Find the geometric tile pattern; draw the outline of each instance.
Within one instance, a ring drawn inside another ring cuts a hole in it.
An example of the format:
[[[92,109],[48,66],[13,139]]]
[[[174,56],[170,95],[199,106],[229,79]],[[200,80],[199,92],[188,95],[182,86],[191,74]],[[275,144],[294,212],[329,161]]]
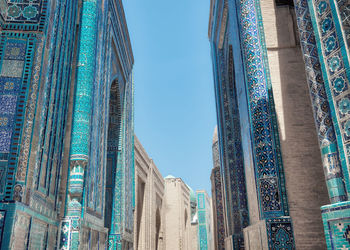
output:
[[[271,228],[271,233],[267,236],[271,249],[294,249],[293,232],[290,221],[287,217],[289,213],[278,130],[278,126],[273,99],[263,24],[259,0],[242,0],[238,1],[221,1],[216,4],[214,10],[218,8],[219,13],[227,4],[232,7],[228,9],[230,19],[226,22],[222,13],[212,15],[213,25],[209,29],[212,42],[215,85],[217,101],[219,140],[224,193],[227,206],[226,216],[228,233],[232,238],[234,248],[238,249],[244,247],[244,242],[242,234],[243,229],[249,225],[249,221],[244,167],[243,163],[251,164],[250,156],[252,156],[253,167],[256,184],[260,220],[270,220],[277,223]],[[240,119],[246,119],[249,124],[245,125]],[[240,138],[243,133],[250,138]],[[228,165],[232,164],[233,168],[225,169]],[[230,18],[237,18],[238,24]],[[237,32],[238,36],[234,36],[231,32]],[[247,100],[243,97],[246,90]],[[249,157],[243,160],[243,155]],[[246,126],[240,128],[241,123]],[[242,150],[243,143],[245,151]]]
[[[253,148],[256,165],[255,170],[258,193],[263,218],[271,218],[271,217],[288,215],[288,206],[285,193],[284,182],[279,169],[283,167],[280,158],[278,138],[276,129],[276,125],[273,125],[274,110],[270,102],[271,97],[269,86],[269,75],[266,54],[265,42],[263,35],[260,5],[260,1],[248,0],[240,0],[240,8],[241,38],[243,57],[246,68],[248,98],[253,139]]]
[[[210,249],[210,245],[209,247],[210,241],[210,236],[211,232],[210,231],[209,224],[211,224],[212,223],[207,220],[210,220],[209,214],[210,210],[210,204],[206,203],[208,198],[206,193],[197,191],[196,193],[198,208],[198,241],[199,249],[201,250],[205,250]]]
[[[338,6],[340,19],[342,24],[342,27],[344,31],[345,35],[345,39],[348,47],[350,47],[350,9],[348,1],[344,0],[337,0],[336,2]]]
[[[118,71],[117,76],[124,74],[123,91],[122,96],[127,96],[125,112],[123,152],[123,162],[118,165],[125,178],[117,178],[120,192],[113,199],[124,206],[117,212],[123,211],[120,222],[119,246],[123,240],[131,240],[124,235],[132,235],[134,198],[133,191],[133,135],[133,91],[131,77],[132,59],[130,44],[121,44],[128,41],[126,29],[124,16],[114,14],[112,21],[107,19],[111,17],[100,13],[116,8],[119,13],[123,13],[119,2],[106,1],[84,0],[80,10],[76,1],[20,0],[0,1],[0,24],[2,28],[0,40],[0,193],[1,199],[21,201],[17,203],[9,203],[6,213],[10,211],[9,221],[14,222],[14,232],[5,234],[11,236],[8,240],[11,248],[52,249],[60,239],[63,248],[78,249],[81,227],[86,226],[87,220],[101,231],[85,230],[92,245],[96,248],[99,240],[106,240],[105,230],[102,225],[104,220],[106,150],[98,150],[105,147],[107,139],[110,76],[107,69],[111,63],[111,47],[112,39],[116,40],[118,55],[123,52],[122,58],[116,63],[123,64],[123,70]],[[61,166],[65,167],[64,143],[72,138],[68,188],[69,193],[68,202],[64,203],[65,194],[58,193],[59,184],[64,183]],[[78,81],[74,85],[76,92],[71,138],[66,136],[68,105],[71,81],[74,71]],[[66,204],[67,213],[61,229],[56,228],[59,209]],[[16,210],[11,206],[25,201],[29,203],[28,211],[12,216]],[[76,41],[75,34],[80,34],[78,61],[77,65],[71,63],[76,50],[73,45]],[[80,27],[87,32],[76,33],[76,16],[81,9],[81,18]],[[105,21],[94,22],[97,15],[104,17]],[[90,197],[83,202],[83,191]],[[88,168],[89,173],[88,183],[84,183]],[[112,33],[112,26],[117,27],[118,32]],[[81,220],[82,211],[89,214]],[[0,217],[0,233],[3,231]],[[0,209],[7,205],[1,202]],[[104,37],[99,39],[96,35]]]
[[[95,61],[96,70],[93,89],[94,89],[94,93],[99,93],[93,95],[92,101],[91,128],[90,154],[87,172],[88,175],[86,187],[87,197],[87,213],[94,214],[100,217],[103,216],[104,211],[105,192],[107,196],[112,194],[105,190],[106,183],[105,176],[110,177],[111,175],[105,172],[108,168],[108,157],[105,152],[109,150],[109,146],[106,148],[102,146],[107,144],[110,137],[108,134],[109,121],[116,118],[113,116],[109,116],[105,107],[109,107],[109,111],[114,110],[108,99],[111,99],[110,82],[106,76],[105,67],[108,67],[108,63],[105,62],[104,57],[108,51],[107,47],[108,43],[107,39],[108,35],[104,30],[107,22],[107,18],[103,18],[98,24],[98,41],[96,51],[97,55]],[[107,167],[105,167],[105,160],[107,158]]]
[[[343,219],[329,221],[328,223],[329,229],[330,230],[332,234],[333,241],[332,243],[334,244],[333,249],[345,249],[343,248],[348,249],[350,248],[350,218],[341,218]]]
[[[223,202],[222,183],[220,171],[220,162],[217,167],[215,167],[212,171],[213,176],[212,183],[212,192],[213,202],[215,202],[213,212],[217,211],[215,212],[217,213],[212,215],[216,217],[214,221],[214,224],[216,220],[216,230],[217,246],[218,250],[222,250],[225,249],[225,236],[224,213],[224,204]],[[217,154],[218,157],[218,141],[216,141],[213,145],[213,155]]]
[[[83,1],[82,5],[81,20],[81,25],[78,50],[79,54],[77,64],[76,88],[75,92],[70,151],[70,159],[68,189],[68,195],[66,205],[65,221],[70,220],[71,225],[67,232],[68,236],[64,236],[61,228],[61,235],[60,244],[65,244],[64,242],[68,237],[70,249],[79,249],[79,238],[81,233],[81,216],[83,205],[84,180],[88,163],[90,147],[92,102],[95,70],[96,46],[96,41],[97,27],[96,20],[98,9],[96,1]]]
[[[22,75],[24,64],[24,60],[26,53],[27,42],[26,39],[6,39],[7,41],[1,49],[2,49],[4,55],[1,68],[0,79],[1,86],[0,89],[0,133],[5,136],[1,138],[3,143],[0,143],[0,152],[5,153],[9,153],[10,149],[11,137],[15,119],[17,103],[17,99],[20,92],[22,80]]]
[[[19,1],[13,0],[8,1],[8,6],[6,16],[6,23],[2,25],[4,29],[11,30],[37,31],[42,31],[44,27],[47,13],[47,6],[48,0],[23,0]]]
[[[348,170],[350,154],[350,108],[347,107],[350,103],[349,74],[347,70],[349,63],[348,55],[346,51],[346,40],[343,36],[342,24],[336,10],[335,2],[326,0],[313,0],[308,2],[313,29],[317,43],[318,55],[321,67],[330,108],[338,146],[342,169],[344,175],[346,190],[350,191],[350,183]]]
[[[337,186],[337,193],[335,194],[330,192],[330,187],[328,186],[331,202],[343,201],[347,199],[346,193],[344,189],[343,177],[335,133],[332,120],[322,74],[316,43],[316,39],[314,33],[310,16],[307,0],[295,0],[294,3],[300,35],[300,40],[304,58],[307,79],[312,103],[314,118],[318,134],[319,141],[327,183],[334,179],[339,180],[340,185]],[[348,84],[344,81],[345,77],[342,73],[341,77],[332,84],[336,86],[336,90],[335,94],[338,95],[349,88]],[[329,43],[333,41],[335,42],[332,46],[339,46],[332,35],[327,41]],[[323,8],[327,8],[325,4]],[[337,194],[338,194],[344,194],[339,196]]]
[[[73,45],[72,40],[74,36],[72,25],[61,20],[63,16],[75,23],[75,18],[67,11],[63,11],[64,5],[61,3],[56,6],[55,12],[51,14],[54,16],[59,14],[60,18],[56,19],[57,23],[50,25],[48,31],[53,41],[50,45],[52,50],[48,57],[49,63],[43,65],[42,72],[51,72],[46,77],[41,79],[42,90],[46,95],[38,94],[40,99],[36,111],[30,110],[34,116],[34,112],[42,114],[34,120],[39,120],[41,129],[38,133],[38,142],[36,146],[38,151],[37,155],[38,169],[35,173],[35,189],[42,194],[47,195],[53,200],[58,191],[56,187],[59,182],[59,175],[57,175],[61,170],[61,166],[64,138],[65,138],[64,119],[67,111],[66,108],[68,104],[67,94],[69,90],[70,79],[69,72],[69,62],[71,62],[71,48]],[[28,155],[22,150],[20,164],[26,165],[28,162]],[[33,88],[37,90],[38,86],[35,80],[39,78],[37,71],[33,71],[36,77],[33,76]],[[35,103],[32,91],[28,103]],[[25,129],[29,133],[33,130],[33,126],[26,126]],[[31,124],[32,116],[27,115],[28,124]],[[66,60],[68,64],[60,65],[60,60]],[[74,4],[70,4],[68,8],[74,9]],[[37,58],[35,62],[40,63],[42,59]],[[27,136],[25,142],[31,141]],[[43,47],[41,43],[37,46]],[[33,68],[37,69],[38,65]],[[62,38],[66,35],[66,39]],[[48,54],[44,52],[44,56]],[[46,45],[45,48],[50,47]],[[26,144],[27,147],[31,145]]]
[[[235,235],[236,247],[240,247],[243,242],[243,238],[242,229],[249,224],[247,198],[243,160],[242,146],[241,142],[239,110],[238,109],[234,75],[233,52],[232,45],[228,45],[228,37],[227,35],[223,45],[223,50],[218,50],[218,63],[219,69],[217,73],[220,78],[219,82],[216,87],[220,89],[220,96],[218,96],[220,103],[220,112],[222,112],[223,122],[218,121],[219,125],[218,127],[222,137],[220,145],[223,156],[221,160],[221,169],[223,181],[224,199],[226,199],[227,208],[226,211],[228,235]]]
[[[21,141],[21,132],[23,128],[24,116],[27,106],[24,104],[27,98],[28,94],[27,88],[30,83],[31,73],[35,43],[36,40],[35,35],[8,32],[1,35],[0,48],[1,60],[0,83],[0,132],[3,136],[0,143],[0,155],[12,168],[7,169],[6,175],[2,175],[0,182],[2,183],[6,180],[6,186],[1,185],[0,196],[8,200],[14,199],[19,200],[25,178],[25,169],[21,167],[17,167],[18,161],[18,157],[17,153],[20,149]],[[10,154],[17,156],[15,157],[6,157]],[[6,193],[4,190],[6,187]]]
[[[268,238],[268,241],[269,249],[284,250],[294,250],[295,248],[294,243],[294,239],[292,225],[290,219],[291,218],[277,218],[275,219],[268,219],[266,222],[266,226]]]
[[[113,82],[111,87],[110,102],[110,126],[108,130],[108,172],[114,169],[115,173],[108,176],[107,183],[107,188],[112,187],[114,190],[113,195],[111,200],[111,204],[105,204],[112,207],[108,213],[112,213],[112,219],[110,227],[109,241],[112,246],[122,247],[122,242],[129,242],[127,244],[132,245],[133,218],[134,196],[134,153],[133,149],[134,145],[133,119],[133,84],[131,74],[126,82],[120,75]],[[123,241],[116,240],[116,235],[123,235]],[[120,93],[124,85],[124,93]],[[121,67],[117,69],[121,72]]]
[[[337,203],[321,207],[322,217],[325,234],[326,241],[328,249],[341,250],[350,249],[350,205],[349,200],[345,202]]]

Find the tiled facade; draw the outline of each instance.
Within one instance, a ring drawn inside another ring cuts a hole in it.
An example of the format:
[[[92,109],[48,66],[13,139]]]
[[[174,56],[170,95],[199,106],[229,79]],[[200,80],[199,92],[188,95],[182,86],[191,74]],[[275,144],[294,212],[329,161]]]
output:
[[[212,197],[212,203],[213,227],[214,249],[217,250],[225,250],[225,228],[224,209],[224,205],[222,189],[222,178],[220,168],[219,148],[218,141],[217,130],[217,126],[214,132],[212,149],[213,157],[213,168],[211,173]]]
[[[321,84],[325,91],[324,98],[327,100],[331,117],[329,124],[334,130],[333,141],[326,142],[324,145],[320,144],[322,155],[324,155],[323,168],[324,166],[327,186],[331,204],[322,207],[322,215],[327,245],[328,249],[350,249],[349,234],[349,217],[350,215],[348,206],[349,181],[349,146],[348,125],[350,124],[349,117],[349,110],[346,108],[348,100],[349,90],[349,41],[349,23],[347,19],[349,13],[348,9],[350,4],[345,1],[312,0],[308,1],[295,1],[297,15],[300,20],[299,25],[300,32],[307,32],[313,36],[314,40],[309,41],[306,36],[300,39],[306,44],[311,44],[314,48],[315,53],[310,53],[310,51],[305,49],[303,54],[306,58],[313,54],[316,58],[317,66],[322,75],[322,80]],[[313,64],[305,60],[306,67]],[[317,134],[322,135],[323,131],[320,129]],[[328,157],[332,152],[334,157]],[[317,126],[319,121],[315,119]]]
[[[340,141],[334,119],[334,113],[328,99],[329,91],[323,85],[324,72],[318,49],[321,40],[313,33],[313,19],[309,12],[308,7],[312,1],[237,0],[211,1],[209,33],[213,66],[218,126],[218,135],[224,204],[224,220],[226,232],[225,247],[229,249],[315,249],[325,249],[325,242],[320,207],[329,202],[327,191],[332,202],[347,201],[346,180],[347,171],[341,168],[346,157],[341,157]],[[236,162],[233,166],[234,181],[244,186],[246,190],[241,189],[238,193],[232,192],[228,181],[230,162]],[[230,234],[230,224],[240,222],[235,228],[237,234],[244,232],[244,241],[236,241],[234,235]],[[347,91],[346,85],[339,80],[334,80],[333,86],[338,86],[336,95],[338,99],[342,96],[341,91]],[[230,210],[232,206],[237,211],[247,211],[246,218],[243,214],[233,219]],[[327,219],[328,207],[323,207],[322,217]],[[337,59],[325,61],[337,68]],[[341,43],[334,40],[328,42],[331,47]],[[341,122],[346,123],[345,114],[341,114]],[[345,72],[339,71],[333,75],[343,76]],[[237,158],[241,158],[242,165],[237,164]],[[330,213],[329,218],[340,214]],[[234,149],[239,155],[230,154]],[[331,29],[332,24],[323,24]],[[325,52],[330,56],[336,52]],[[236,202],[230,204],[230,198]],[[339,61],[339,66],[345,64]]]
[[[111,249],[132,248],[133,242],[134,173],[133,116],[133,88],[132,75],[133,57],[121,0],[97,1],[93,0],[74,1],[70,0],[32,0],[10,1],[0,0],[0,160],[0,209],[1,213],[0,242],[2,249],[104,249],[107,245]]]
[[[212,211],[211,200],[206,192],[207,191],[201,190],[196,191],[196,192],[198,208],[198,249],[201,250],[214,250],[213,228]]]

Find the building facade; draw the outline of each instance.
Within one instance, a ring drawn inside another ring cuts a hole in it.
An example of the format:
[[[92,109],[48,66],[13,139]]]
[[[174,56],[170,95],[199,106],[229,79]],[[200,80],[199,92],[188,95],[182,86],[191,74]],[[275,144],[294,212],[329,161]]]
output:
[[[194,242],[194,239],[197,239],[196,235],[192,235],[197,232],[196,214],[193,209],[195,201],[192,199],[196,196],[191,188],[184,183],[182,179],[170,175],[164,178],[165,184],[164,207],[165,232],[163,241],[164,241],[164,250],[176,250],[180,249],[187,250],[197,249],[197,241]]]
[[[328,249],[345,249],[350,247],[350,232],[349,187],[349,143],[350,111],[347,107],[349,100],[349,43],[349,3],[345,1],[295,1],[295,7],[306,70],[314,111],[314,117],[316,125],[328,192],[331,204],[322,207],[322,216]],[[324,102],[327,107],[326,111],[320,115],[318,111]],[[316,91],[316,89],[322,89],[322,94]]]
[[[212,203],[210,198],[205,190],[198,190],[196,192],[198,208],[198,242],[199,250],[212,250],[214,249],[213,234],[213,228],[212,207]]]
[[[134,168],[133,151],[133,88],[132,75],[133,57],[121,0],[84,0],[80,1],[64,0],[34,0],[12,1],[0,0],[0,9],[0,138],[0,244],[3,249],[104,249],[107,245],[111,249],[131,249],[133,245]]]
[[[212,204],[213,226],[214,248],[216,250],[225,250],[225,224],[224,209],[224,205],[222,189],[222,178],[220,169],[219,148],[218,142],[217,127],[216,127],[214,132],[212,149],[213,153],[213,168],[211,174],[212,200]]]
[[[322,77],[332,69],[319,61],[318,46],[324,46],[323,41],[313,34],[322,30],[313,23],[312,8],[324,9],[324,29],[335,29],[334,12],[330,13],[334,2],[315,1],[247,0],[241,1],[229,0],[225,1],[213,0],[211,4],[209,27],[209,38],[211,43],[218,125],[218,135],[223,191],[226,235],[233,235],[231,244],[227,238],[225,242],[227,249],[324,249],[327,243],[329,249],[340,249],[328,242],[337,240],[346,247],[346,224],[340,229],[328,223],[334,219],[338,222],[345,220],[338,218],[346,213],[346,205],[337,202],[346,200],[346,172],[340,168],[341,161],[348,158],[339,154],[340,143],[338,137],[343,135],[332,124],[340,113],[343,129],[346,122],[346,115],[332,110],[331,104],[341,102],[330,98],[330,91],[324,87],[326,81]],[[333,60],[338,73],[331,72],[333,78],[338,74],[346,76],[340,65],[346,65],[340,56]],[[322,208],[322,216],[325,223],[326,239],[324,235],[320,207],[330,202],[337,204]],[[320,12],[315,13],[316,18],[320,18]]]
[[[163,250],[164,248],[165,221],[163,217],[164,214],[163,209],[163,200],[165,188],[164,179],[154,163],[149,157],[136,136],[135,137],[135,195],[134,230],[134,250],[147,250],[151,249],[158,250]]]

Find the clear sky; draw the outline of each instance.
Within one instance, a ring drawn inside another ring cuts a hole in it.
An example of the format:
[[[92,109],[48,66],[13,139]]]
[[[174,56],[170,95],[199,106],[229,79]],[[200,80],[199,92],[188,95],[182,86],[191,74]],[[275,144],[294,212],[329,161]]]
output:
[[[135,95],[135,132],[148,154],[153,160],[164,177],[171,174],[182,179],[195,190],[204,189],[211,195],[210,175],[212,167],[212,153],[211,149],[213,132],[216,124],[215,103],[209,41],[207,37],[210,0],[123,0],[124,7],[135,60],[134,69]]]

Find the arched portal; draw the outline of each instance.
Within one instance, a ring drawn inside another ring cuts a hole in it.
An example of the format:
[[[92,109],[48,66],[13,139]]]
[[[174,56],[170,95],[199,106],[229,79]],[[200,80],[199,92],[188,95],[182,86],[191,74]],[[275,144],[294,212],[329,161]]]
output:
[[[105,212],[105,226],[110,229],[111,227],[111,222],[113,207],[113,199],[115,178],[118,156],[118,150],[121,127],[121,109],[120,94],[119,89],[118,80],[114,80],[111,85],[110,93],[109,108],[108,136],[107,143],[107,158],[106,175]]]

